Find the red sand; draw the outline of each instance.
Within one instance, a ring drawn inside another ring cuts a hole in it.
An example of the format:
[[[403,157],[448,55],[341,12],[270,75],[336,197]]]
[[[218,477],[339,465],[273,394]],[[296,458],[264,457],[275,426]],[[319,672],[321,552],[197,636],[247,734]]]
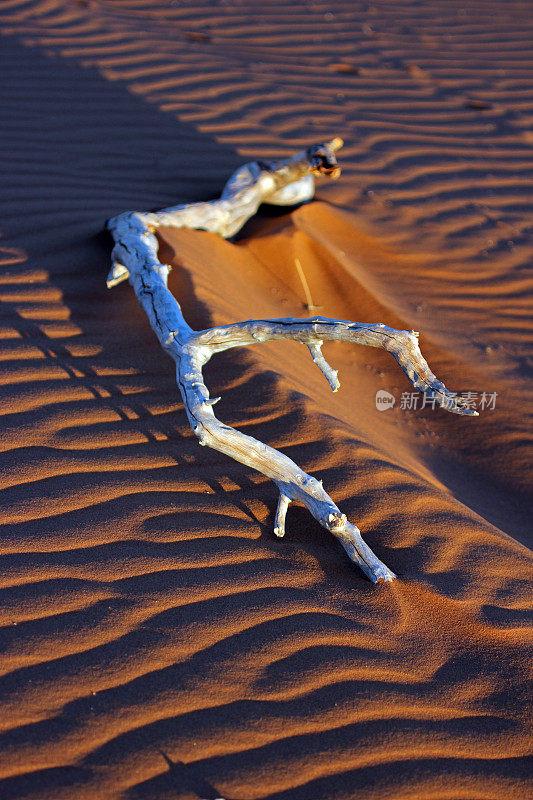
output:
[[[2,164],[0,239],[1,564],[0,798],[179,800],[505,800],[530,797],[531,555],[530,549],[531,381],[531,132],[532,110],[531,15],[528,3],[385,2],[365,3],[178,3],[14,0],[0,3],[4,68],[0,77]],[[111,214],[215,196],[234,167],[253,157],[281,156],[336,134],[345,137],[340,181],[320,184],[317,201],[290,212],[264,210],[232,244],[204,232],[163,231],[162,248],[175,265],[170,284],[194,328],[259,316],[306,316],[304,291],[294,263],[300,259],[314,302],[324,315],[421,330],[421,348],[437,375],[453,390],[497,393],[496,408],[468,420],[436,410],[401,410],[399,397],[411,388],[391,357],[374,349],[333,344],[326,351],[343,384],[335,396],[300,346],[280,343],[233,351],[213,359],[205,374],[221,418],[287,453],[323,483],[379,556],[402,577],[391,586],[372,587],[303,508],[290,508],[283,542],[272,535],[276,487],[262,476],[196,443],[179,402],[171,362],[161,351],[128,286],[105,290],[111,244],[99,229]],[[380,414],[374,406],[378,388],[395,393],[396,408]]]

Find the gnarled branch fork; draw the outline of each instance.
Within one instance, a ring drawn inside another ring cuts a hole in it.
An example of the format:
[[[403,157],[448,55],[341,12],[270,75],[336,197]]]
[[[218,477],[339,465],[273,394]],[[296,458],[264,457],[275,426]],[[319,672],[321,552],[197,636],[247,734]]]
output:
[[[339,539],[352,561],[359,565],[373,582],[393,580],[395,574],[378,559],[362,538],[359,529],[347,519],[323,488],[322,483],[304,472],[291,459],[267,445],[220,422],[213,413],[213,406],[218,398],[211,399],[203,379],[202,368],[214,354],[233,347],[250,345],[272,340],[292,339],[305,344],[334,392],[340,387],[337,375],[322,355],[321,346],[324,341],[339,340],[383,348],[392,354],[413,385],[446,409],[457,414],[476,414],[434,376],[419,350],[417,332],[392,329],[381,323],[365,324],[326,318],[252,320],[195,332],[185,321],[180,306],[166,286],[170,267],[158,261],[158,240],[154,234],[158,227],[184,227],[211,231],[227,238],[235,234],[263,203],[290,205],[312,199],[316,174],[337,177],[340,172],[334,152],[342,146],[342,139],[337,139],[310,147],[291,158],[269,163],[252,162],[237,170],[227,183],[220,198],[209,202],[175,206],[156,213],[133,212],[119,215],[106,223],[116,243],[112,253],[113,265],[107,281],[109,288],[128,278],[162,346],[176,362],[177,380],[191,426],[201,445],[208,445],[257,470],[274,480],[280,492],[274,531],[280,538],[285,532],[285,517],[290,501],[302,502],[318,522]]]

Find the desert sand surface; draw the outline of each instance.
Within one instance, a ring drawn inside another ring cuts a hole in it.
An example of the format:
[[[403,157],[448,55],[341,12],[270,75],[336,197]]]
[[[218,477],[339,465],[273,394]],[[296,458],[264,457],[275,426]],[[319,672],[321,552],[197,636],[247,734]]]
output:
[[[0,799],[77,800],[524,800],[531,795],[531,340],[533,29],[530,3],[450,0],[350,2],[163,2],[148,0],[1,0],[0,322],[1,483],[0,498]],[[162,352],[128,284],[106,290],[111,242],[101,229],[112,214],[216,197],[233,168],[251,159],[281,157],[336,135],[344,137],[341,180],[319,183],[316,201],[295,209],[263,209],[232,242],[198,231],[162,231],[161,250],[174,267],[169,283],[193,328],[257,317],[308,316],[304,289],[294,261],[299,258],[314,305],[326,316],[419,330],[422,353],[450,390],[492,394],[496,406],[467,419],[438,410],[401,408],[401,394],[412,389],[392,358],[383,351],[335,343],[323,348],[342,380],[335,395],[300,344],[275,343],[231,351],[212,359],[205,373],[220,418],[286,453],[319,479],[399,580],[374,587],[303,508],[290,506],[284,541],[271,533],[278,490],[267,478],[199,444],[188,427],[170,359]],[[395,408],[378,412],[374,397],[381,388],[395,395]]]

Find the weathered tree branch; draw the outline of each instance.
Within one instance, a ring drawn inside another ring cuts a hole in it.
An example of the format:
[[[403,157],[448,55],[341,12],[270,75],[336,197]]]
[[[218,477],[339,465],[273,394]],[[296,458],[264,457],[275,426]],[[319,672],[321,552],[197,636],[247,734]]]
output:
[[[302,502],[318,522],[340,540],[352,561],[359,565],[373,582],[392,580],[396,576],[375,555],[362,539],[359,529],[348,521],[317,480],[304,472],[288,457],[261,442],[222,423],[215,417],[212,406],[219,398],[211,399],[203,379],[202,368],[214,354],[233,347],[250,345],[272,340],[292,339],[305,344],[334,392],[340,387],[337,374],[324,359],[321,348],[324,341],[339,340],[383,348],[392,354],[413,385],[444,408],[457,414],[470,415],[476,414],[434,376],[419,350],[417,332],[391,329],[381,323],[365,324],[325,318],[253,320],[196,332],[185,321],[180,306],[167,287],[169,266],[158,261],[158,240],[154,234],[158,227],[184,227],[211,231],[226,238],[234,235],[264,202],[289,206],[310,199],[314,194],[314,176],[319,175],[337,177],[340,172],[334,152],[342,146],[342,139],[337,139],[310,147],[291,158],[269,163],[255,162],[244,165],[229,179],[219,200],[178,206],[155,213],[133,212],[119,215],[106,223],[116,242],[112,255],[113,265],[107,282],[109,288],[128,278],[162,346],[176,362],[177,380],[190,424],[201,445],[208,445],[261,472],[274,481],[280,492],[273,533],[282,538],[285,532],[285,518],[290,501]]]

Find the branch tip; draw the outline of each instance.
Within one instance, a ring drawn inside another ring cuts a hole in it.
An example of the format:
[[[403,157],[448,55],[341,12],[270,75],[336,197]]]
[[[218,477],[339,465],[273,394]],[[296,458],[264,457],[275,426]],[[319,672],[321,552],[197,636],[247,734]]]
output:
[[[324,375],[333,392],[337,392],[340,387],[340,382],[338,378],[338,371],[333,369],[328,363],[324,357],[321,349],[322,341],[312,343],[307,345],[314,362]]]
[[[328,143],[332,150],[336,151],[342,148],[344,144],[344,140],[340,137],[337,136],[332,139]]]
[[[274,534],[279,538],[283,538],[285,534],[285,518],[291,499],[282,492],[280,492],[278,502],[275,519]]]
[[[107,288],[112,288],[125,280],[129,278],[129,270],[123,265],[117,262],[114,262],[110,271],[108,275],[107,282]]]

